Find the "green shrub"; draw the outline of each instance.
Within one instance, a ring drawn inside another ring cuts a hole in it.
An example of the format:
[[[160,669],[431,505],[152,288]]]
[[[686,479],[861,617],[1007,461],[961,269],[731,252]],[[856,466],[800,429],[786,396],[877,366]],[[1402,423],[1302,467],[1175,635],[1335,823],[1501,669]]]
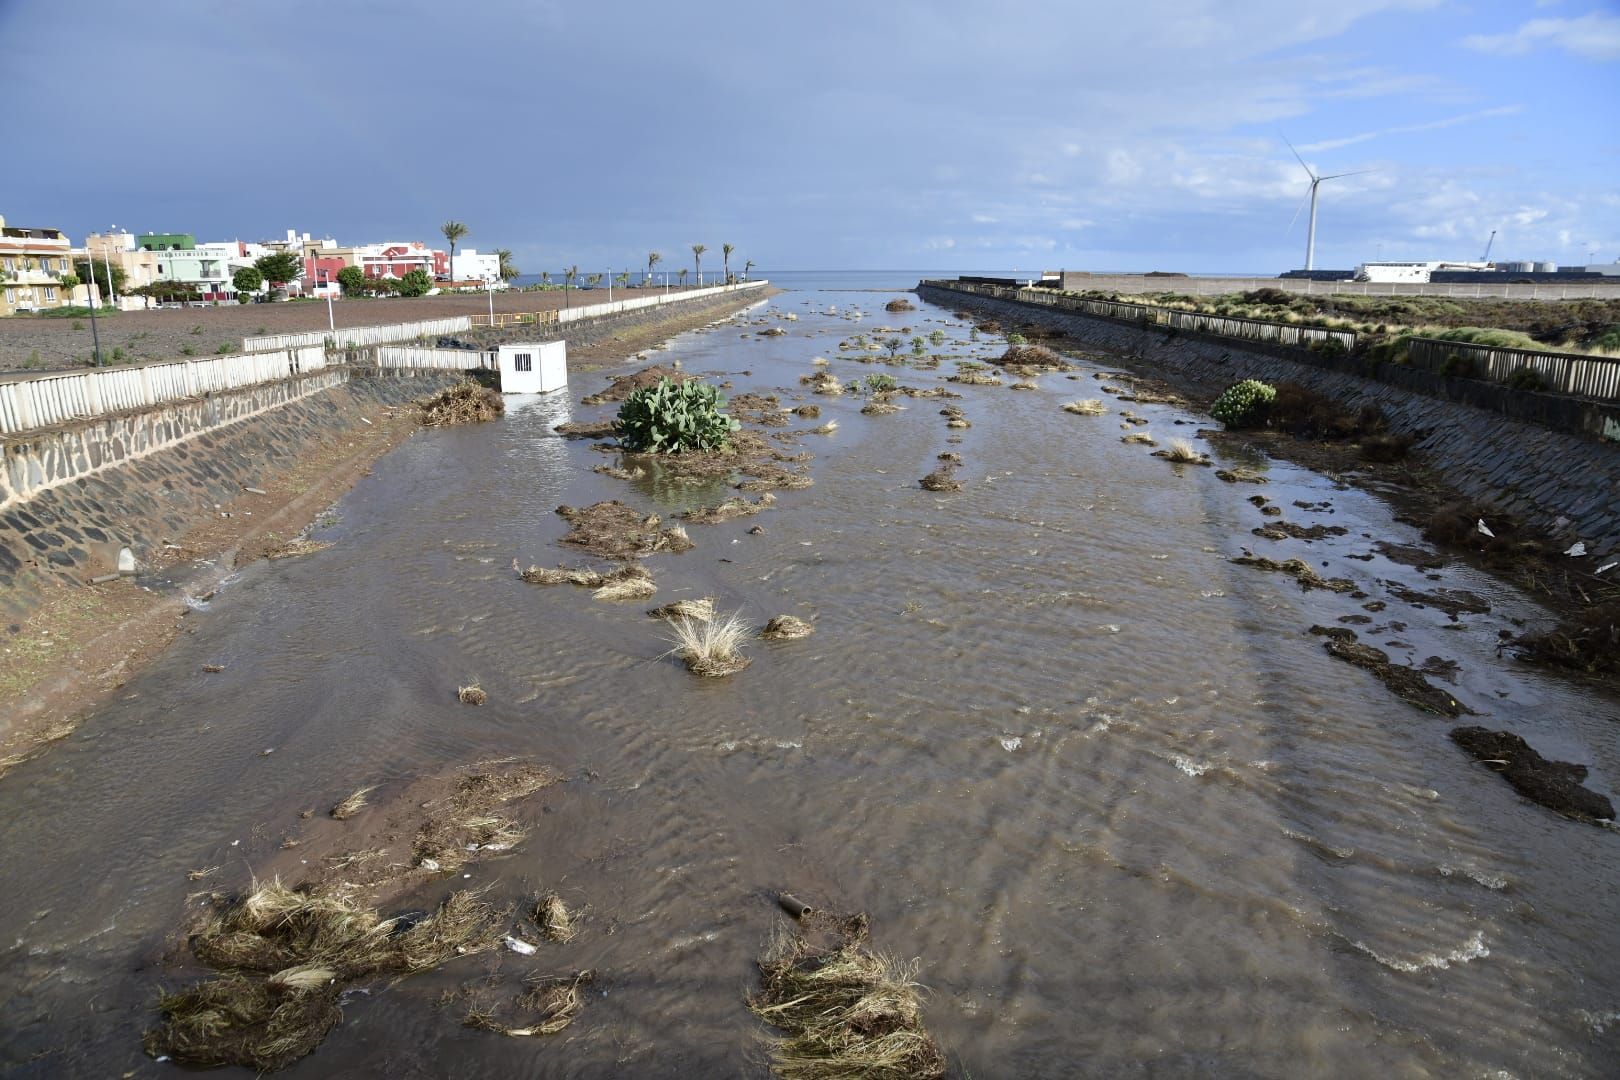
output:
[[[337,281],[346,296],[356,295],[364,291],[366,280],[363,270],[357,266],[346,266],[335,275]]]
[[[740,424],[724,412],[726,398],[714,385],[698,380],[690,380],[677,384],[664,377],[657,384],[634,391],[622,404],[618,414],[617,427],[621,444],[633,452],[669,453],[723,450]]]
[[[1276,393],[1273,387],[1257,380],[1249,379],[1233,385],[1223,392],[1210,409],[1212,416],[1228,428],[1235,429],[1258,427],[1264,423]]]
[[[947,340],[947,336],[942,329],[934,329],[929,336],[929,341],[936,347],[943,346]]]
[[[1503,380],[1507,386],[1515,390],[1538,391],[1542,390],[1545,385],[1544,380],[1540,373],[1534,369],[1526,366],[1515,369]]]
[[[421,269],[416,269],[408,272],[399,279],[399,291],[401,295],[408,297],[417,297],[425,295],[433,288],[433,281],[426,271]]]
[[[188,357],[196,355],[196,350],[194,346],[188,345],[180,349],[181,354]]]
[[[1027,344],[1027,339],[1024,335],[1015,332],[1007,335],[1006,341],[1011,345],[1022,345]]]
[[[898,384],[895,378],[889,375],[880,373],[866,376],[865,381],[865,386],[868,392],[875,393],[892,392],[897,388]]]

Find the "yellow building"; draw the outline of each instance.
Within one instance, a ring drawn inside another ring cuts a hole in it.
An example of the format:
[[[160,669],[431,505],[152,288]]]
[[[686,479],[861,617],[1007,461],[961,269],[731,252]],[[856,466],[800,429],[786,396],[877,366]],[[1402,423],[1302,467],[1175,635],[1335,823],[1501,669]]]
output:
[[[29,228],[7,225],[4,218],[0,216],[0,316],[7,316],[20,312],[41,310],[84,301],[85,289],[77,289],[77,298],[61,285],[61,277],[72,272],[72,250],[68,239],[60,230],[45,228]]]

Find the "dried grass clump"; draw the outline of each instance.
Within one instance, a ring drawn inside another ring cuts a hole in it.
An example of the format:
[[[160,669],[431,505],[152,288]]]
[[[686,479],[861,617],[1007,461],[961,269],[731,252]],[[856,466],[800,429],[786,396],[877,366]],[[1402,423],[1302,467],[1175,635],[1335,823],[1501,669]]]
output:
[[[1515,643],[1518,658],[1527,662],[1568,668],[1593,674],[1620,673],[1620,600],[1610,600],[1584,609],[1549,630],[1522,635]]]
[[[1203,455],[1190,443],[1184,440],[1177,439],[1171,441],[1167,455],[1168,460],[1178,463],[1195,463],[1201,460]]]
[[[830,396],[841,396],[846,392],[842,383],[828,371],[820,371],[809,377],[800,380],[810,387],[815,394]]]
[[[1143,444],[1149,446],[1157,446],[1156,442],[1149,432],[1134,432],[1122,437],[1122,442],[1129,444]]]
[[[1021,381],[1011,384],[1010,389],[1015,390],[1031,391],[1040,389],[1036,383],[1027,381]]]
[[[495,853],[512,849],[526,835],[524,829],[498,812],[503,805],[525,797],[561,779],[553,770],[526,765],[502,772],[474,773],[462,778],[451,795],[427,808],[429,812],[412,843],[413,864],[431,872],[455,872],[482,853]]]
[[[768,640],[793,640],[810,636],[814,631],[813,624],[791,615],[782,615],[770,619],[761,631],[761,637]]]
[[[947,377],[946,381],[968,385],[997,386],[1002,385],[1000,378],[990,373],[974,370],[964,370]]]
[[[1062,404],[1062,409],[1067,412],[1078,415],[1091,416],[1105,415],[1107,408],[1100,399],[1082,399]]]
[[[828,422],[812,430],[812,434],[829,435],[838,429],[838,425],[836,420],[829,420]]]
[[[575,939],[579,932],[575,916],[568,908],[558,893],[552,892],[542,897],[535,907],[534,920],[548,939],[565,944]]]
[[[888,301],[884,306],[884,310],[888,312],[905,312],[915,310],[915,306],[908,300],[902,297]]]
[[[738,612],[724,619],[697,620],[679,619],[670,622],[674,647],[670,652],[680,657],[690,671],[705,677],[725,677],[747,668],[752,659],[742,655],[740,651],[751,630]]]
[[[772,1047],[772,1071],[778,1076],[795,1080],[826,1080],[857,1077],[872,1080],[933,1080],[945,1076],[945,1057],[923,1027],[916,962],[903,963],[866,949],[866,920],[863,916],[842,921],[833,944],[813,944],[806,935],[783,931],[760,966],[762,987],[746,1001],[752,1014],[784,1033]]]
[[[954,478],[955,463],[947,462],[939,468],[923,477],[919,482],[921,487],[925,490],[937,492],[958,491],[962,490],[963,484]]]
[[[690,377],[677,369],[654,365],[634,373],[614,378],[608,388],[581,399],[583,405],[596,405],[623,400],[636,390],[657,385],[663,378],[677,384],[685,381]]]
[[[1054,351],[1042,345],[1014,344],[1009,346],[996,362],[1003,367],[1016,366],[1021,367],[1066,370],[1070,366]]]
[[[293,537],[265,551],[265,557],[272,560],[309,555],[326,549],[332,546],[331,542],[318,541],[305,537]]]
[[[446,426],[455,424],[493,420],[503,415],[505,407],[502,395],[469,379],[458,383],[417,403],[424,426]]]
[[[197,958],[226,974],[165,995],[159,1000],[160,1024],[145,1033],[143,1044],[151,1056],[169,1056],[182,1065],[209,1067],[234,1064],[263,1071],[281,1069],[312,1052],[342,1017],[338,999],[345,983],[376,974],[408,974],[493,948],[501,938],[500,925],[506,914],[465,891],[454,892],[434,913],[407,925],[402,918],[386,918],[345,898],[315,889],[291,889],[273,881],[254,884],[248,893],[224,905],[191,940]]]
[[[670,620],[677,619],[690,619],[700,621],[707,621],[713,618],[715,613],[715,597],[703,597],[695,599],[678,600],[648,611],[648,617]]]
[[[571,976],[540,979],[516,1001],[516,1008],[526,1015],[525,1021],[515,1024],[505,1023],[489,1010],[477,1007],[470,1008],[464,1019],[465,1027],[489,1031],[509,1037],[549,1036],[566,1029],[582,1010],[583,1000],[578,988],[592,981],[595,973],[582,971]]]
[[[887,401],[875,398],[860,409],[862,414],[876,416],[895,414],[901,411],[900,407]]]
[[[811,419],[820,417],[821,411],[820,406],[812,404],[807,404],[799,406],[793,410],[794,414],[802,418]]]
[[[476,681],[469,685],[458,687],[457,698],[461,703],[471,705],[483,705],[487,700],[487,694]]]
[[[605,578],[603,584],[592,593],[593,599],[602,600],[621,600],[644,599],[657,593],[657,587],[650,572],[640,565],[631,565],[614,572]]]
[[[335,805],[330,812],[331,817],[338,820],[346,820],[354,816],[366,805],[369,794],[375,789],[375,785],[360,788]]]
[[[740,497],[729,498],[717,506],[684,512],[681,516],[686,520],[696,524],[715,524],[729,520],[756,514],[774,503],[775,497],[767,491],[757,501],[752,502]]]

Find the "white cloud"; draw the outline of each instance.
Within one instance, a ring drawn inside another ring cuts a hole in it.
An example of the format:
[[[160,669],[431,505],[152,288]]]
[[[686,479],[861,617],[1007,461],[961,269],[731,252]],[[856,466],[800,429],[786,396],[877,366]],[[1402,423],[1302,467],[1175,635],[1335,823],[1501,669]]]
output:
[[[1297,148],[1303,152],[1319,152],[1354,145],[1392,134],[1409,134],[1442,129],[1477,120],[1520,114],[1524,108],[1518,104],[1491,108],[1429,122],[1397,126],[1335,139],[1325,140],[1304,144]]]
[[[1544,47],[1559,48],[1590,60],[1603,61],[1620,60],[1620,16],[1594,12],[1574,18],[1546,18],[1529,20],[1512,33],[1489,35],[1470,35],[1461,42],[1467,48],[1498,55],[1520,55]]]

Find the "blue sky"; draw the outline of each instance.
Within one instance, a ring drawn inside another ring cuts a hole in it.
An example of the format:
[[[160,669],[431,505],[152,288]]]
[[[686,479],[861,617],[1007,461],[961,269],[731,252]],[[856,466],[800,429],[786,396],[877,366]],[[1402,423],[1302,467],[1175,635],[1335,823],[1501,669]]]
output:
[[[35,81],[0,114],[0,142],[9,161],[0,210],[11,223],[59,226],[77,238],[115,223],[133,231],[191,231],[206,239],[263,239],[293,228],[350,242],[434,237],[446,218],[466,222],[471,247],[511,247],[523,269],[643,266],[648,249],[663,251],[667,266],[689,265],[691,243],[735,245],[762,268],[1096,269],[1275,272],[1303,264],[1304,215],[1289,228],[1307,181],[1282,140],[1286,135],[1318,172],[1371,171],[1323,184],[1316,265],[1346,267],[1373,258],[1477,258],[1495,228],[1494,257],[1612,261],[1620,246],[1620,1],[1470,2],[1459,0],[1140,0],[1087,3],[926,2],[775,4],[510,0],[279,0],[269,3],[0,0],[0,35],[14,80]]]

